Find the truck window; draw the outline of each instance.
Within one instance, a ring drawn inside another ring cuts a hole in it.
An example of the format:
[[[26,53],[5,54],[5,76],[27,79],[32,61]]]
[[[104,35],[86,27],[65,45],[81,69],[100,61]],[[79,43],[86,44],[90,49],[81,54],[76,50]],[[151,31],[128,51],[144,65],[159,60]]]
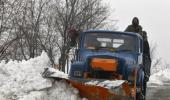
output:
[[[136,49],[135,37],[134,36],[121,34],[115,33],[88,33],[85,35],[84,44],[84,48],[87,49],[102,49],[116,51],[127,51],[134,52],[138,51]]]

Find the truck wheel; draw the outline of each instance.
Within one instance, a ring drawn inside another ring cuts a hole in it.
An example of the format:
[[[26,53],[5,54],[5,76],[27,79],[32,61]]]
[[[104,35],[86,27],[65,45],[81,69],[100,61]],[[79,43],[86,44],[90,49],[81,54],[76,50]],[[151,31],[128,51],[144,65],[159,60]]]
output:
[[[136,96],[136,100],[145,100],[145,96],[143,94],[139,93],[137,93]]]
[[[145,97],[146,97],[146,87],[147,87],[147,84],[146,81],[144,81],[143,86],[141,86],[142,91],[140,93],[136,93],[136,100],[145,100]],[[141,85],[142,85],[142,84]]]
[[[143,92],[142,90],[144,96],[146,97],[146,93],[147,83],[145,80],[143,86],[144,84],[143,88]]]

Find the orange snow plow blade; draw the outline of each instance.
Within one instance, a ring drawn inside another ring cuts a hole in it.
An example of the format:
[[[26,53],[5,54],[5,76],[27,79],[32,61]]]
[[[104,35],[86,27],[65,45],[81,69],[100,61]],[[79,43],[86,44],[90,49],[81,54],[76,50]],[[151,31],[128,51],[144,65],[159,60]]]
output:
[[[78,90],[79,90],[79,94],[81,98],[87,98],[89,100],[130,100],[128,99],[132,100],[129,98],[132,98],[131,93],[131,91],[129,85],[126,81],[121,84],[120,86],[116,87],[114,88],[116,89],[111,89],[101,86],[96,85],[86,84],[90,79],[88,81],[83,79],[79,80],[68,79],[62,78],[56,78],[54,79],[61,80],[65,80],[75,88]]]
[[[79,96],[82,98],[87,98],[89,100],[135,100],[136,96],[137,95],[132,95],[137,93],[133,92],[132,91],[132,90],[136,90],[136,88],[129,85],[129,83],[125,80],[115,80],[97,79],[93,79],[89,78],[85,79],[79,78],[74,78],[68,77],[64,78],[55,76],[51,76],[51,74],[46,70],[47,71],[43,73],[45,74],[42,74],[44,78],[51,78],[57,81],[64,80],[68,83],[70,84],[79,91]]]
[[[79,90],[79,93],[80,97],[84,97],[88,99],[89,100],[129,100],[130,96],[130,89],[127,83],[123,83],[122,86],[122,90],[119,90],[123,93],[122,94],[118,94],[106,88],[101,87],[99,86],[87,85],[74,82],[70,81],[71,85]]]

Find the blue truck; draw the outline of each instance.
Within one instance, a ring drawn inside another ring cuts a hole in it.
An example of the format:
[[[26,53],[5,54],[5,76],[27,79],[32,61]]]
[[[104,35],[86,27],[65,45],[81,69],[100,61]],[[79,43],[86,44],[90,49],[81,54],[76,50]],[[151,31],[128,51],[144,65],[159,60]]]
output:
[[[145,86],[143,66],[143,39],[139,34],[130,32],[107,31],[105,30],[91,30],[80,33],[78,39],[77,48],[75,51],[75,56],[70,66],[69,78],[66,79],[62,78],[79,90],[80,97],[84,97],[90,100],[145,100]]]

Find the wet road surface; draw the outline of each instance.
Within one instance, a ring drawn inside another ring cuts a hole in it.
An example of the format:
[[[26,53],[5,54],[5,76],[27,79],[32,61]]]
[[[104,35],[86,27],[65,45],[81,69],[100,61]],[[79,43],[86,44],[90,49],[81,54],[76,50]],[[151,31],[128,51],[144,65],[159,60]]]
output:
[[[147,89],[146,100],[170,100],[170,82],[164,82],[166,83],[162,86],[156,85],[150,86],[149,85]]]

